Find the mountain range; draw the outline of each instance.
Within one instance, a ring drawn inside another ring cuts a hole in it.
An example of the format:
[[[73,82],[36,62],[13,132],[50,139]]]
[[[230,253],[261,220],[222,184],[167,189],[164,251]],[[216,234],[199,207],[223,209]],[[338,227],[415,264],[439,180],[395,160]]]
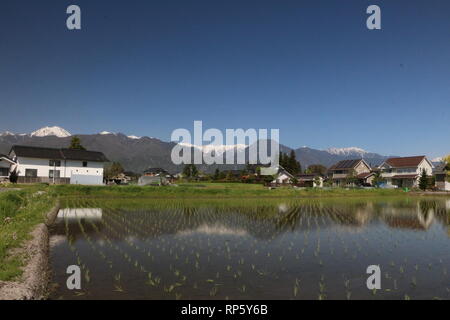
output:
[[[174,165],[171,160],[171,151],[176,144],[172,142],[166,142],[156,138],[146,137],[130,136],[120,133],[113,133],[105,131],[95,134],[77,134],[86,150],[102,151],[110,161],[120,162],[127,171],[139,173],[150,167],[161,167],[172,173],[176,173],[182,171],[182,165]],[[332,148],[325,150],[321,150],[305,147],[294,149],[297,158],[304,168],[312,164],[321,164],[328,167],[340,160],[363,158],[373,166],[380,164],[387,156],[368,152],[358,147],[342,148]],[[45,127],[28,134],[17,134],[10,132],[0,133],[0,153],[8,154],[12,145],[24,145],[44,147],[67,147],[70,143],[72,135],[65,129],[58,127]],[[242,145],[234,146],[220,146],[212,148],[208,146],[201,147],[203,152],[215,152],[223,153],[233,147],[238,152],[248,152],[248,146]],[[210,166],[202,165],[198,169],[208,172],[212,172],[217,168],[224,169],[242,169],[244,166],[228,165],[214,165]],[[280,151],[287,153],[293,149],[280,144]]]

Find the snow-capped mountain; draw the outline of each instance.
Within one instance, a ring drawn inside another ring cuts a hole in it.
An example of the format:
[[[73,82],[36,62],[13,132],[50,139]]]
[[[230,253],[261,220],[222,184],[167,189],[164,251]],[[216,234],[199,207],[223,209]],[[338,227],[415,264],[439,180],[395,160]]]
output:
[[[14,136],[14,133],[13,133],[9,131],[4,131],[6,132],[0,133],[0,136]]]
[[[370,153],[365,150],[357,147],[349,147],[345,148],[330,148],[326,150],[325,151],[331,154],[336,155],[348,156],[353,155],[362,156],[368,153]]]
[[[137,136],[133,135],[127,136],[129,139],[138,140],[142,138],[142,137]]]
[[[72,135],[66,130],[62,128],[57,126],[52,126],[54,127],[46,127],[39,129],[35,131],[30,134],[31,137],[36,137],[55,136],[61,138],[68,137]]]
[[[217,155],[223,154],[229,150],[235,149],[237,152],[244,151],[248,146],[244,144],[224,145],[215,145],[211,144],[207,145],[199,146],[191,144],[184,143],[180,143],[181,146],[191,147],[196,148],[202,150],[203,153],[210,153],[214,151]]]

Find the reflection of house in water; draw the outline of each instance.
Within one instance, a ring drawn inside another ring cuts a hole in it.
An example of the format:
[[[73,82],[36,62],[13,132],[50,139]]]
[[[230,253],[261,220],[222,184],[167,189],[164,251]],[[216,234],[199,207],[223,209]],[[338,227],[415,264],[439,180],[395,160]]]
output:
[[[64,208],[66,209],[61,209],[58,213],[57,218],[60,219],[76,219],[97,220],[101,220],[102,218],[102,209],[100,208]]]
[[[384,212],[384,216],[383,221],[389,226],[393,228],[405,229],[418,230],[428,230],[432,224],[434,220],[435,216],[435,204],[432,200],[431,202],[425,201],[421,201],[410,206],[394,207],[388,208],[389,212]]]

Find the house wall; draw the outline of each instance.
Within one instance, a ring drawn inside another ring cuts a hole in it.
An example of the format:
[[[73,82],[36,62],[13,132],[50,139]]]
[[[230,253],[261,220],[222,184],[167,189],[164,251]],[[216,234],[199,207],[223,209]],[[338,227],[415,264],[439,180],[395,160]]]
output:
[[[283,184],[281,183],[290,183],[290,179],[291,179],[288,175],[284,174],[281,174],[276,178],[275,183]]]
[[[370,172],[370,168],[369,168],[365,165],[363,161],[361,161],[355,168],[356,174],[359,174],[363,173]]]

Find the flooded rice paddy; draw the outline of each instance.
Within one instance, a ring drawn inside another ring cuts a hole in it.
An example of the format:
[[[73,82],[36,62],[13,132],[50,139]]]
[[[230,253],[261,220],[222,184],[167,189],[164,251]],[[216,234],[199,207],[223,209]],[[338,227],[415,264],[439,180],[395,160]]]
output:
[[[51,299],[450,299],[450,202],[449,198],[405,198],[400,199],[350,200],[320,200],[299,202],[275,201],[181,201],[69,200],[61,210],[51,236],[51,260],[53,272]],[[71,265],[78,265],[81,269],[81,290],[68,291],[66,268]],[[368,265],[379,265],[381,269],[381,290],[369,290],[366,285]]]

